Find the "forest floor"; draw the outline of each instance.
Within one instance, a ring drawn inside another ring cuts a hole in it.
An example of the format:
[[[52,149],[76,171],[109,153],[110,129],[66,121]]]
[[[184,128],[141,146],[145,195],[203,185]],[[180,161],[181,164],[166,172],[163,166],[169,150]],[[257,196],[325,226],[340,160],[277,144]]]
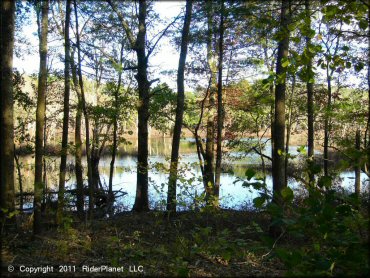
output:
[[[40,236],[32,237],[32,222],[25,217],[16,230],[2,236],[2,277],[65,277],[148,276],[234,277],[257,276],[281,276],[285,273],[283,264],[269,255],[269,251],[261,241],[268,229],[269,217],[263,214],[251,211],[222,210],[215,212],[181,212],[171,215],[161,212],[134,213],[125,212],[110,219],[96,220],[88,224],[77,222],[71,217],[66,217],[62,228],[56,228],[51,225]],[[13,272],[8,272],[9,266],[15,267]],[[39,272],[35,274],[28,274],[31,270]],[[25,268],[27,267],[45,267],[37,269]],[[122,272],[107,272],[110,270],[116,270]],[[87,271],[87,266],[93,271]],[[107,270],[108,267],[116,267]]]

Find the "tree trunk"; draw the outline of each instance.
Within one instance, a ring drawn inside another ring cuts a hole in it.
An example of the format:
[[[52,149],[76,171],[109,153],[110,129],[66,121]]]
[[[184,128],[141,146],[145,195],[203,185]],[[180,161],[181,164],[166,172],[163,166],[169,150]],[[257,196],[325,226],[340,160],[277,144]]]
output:
[[[48,19],[49,1],[47,0],[41,3],[41,26],[39,26],[39,44],[40,62],[38,82],[37,111],[36,109],[36,124],[35,147],[35,170],[34,193],[34,234],[37,234],[41,232],[41,204],[43,196],[44,186],[42,178],[43,169],[44,141],[44,129],[45,121],[46,101],[47,79],[47,46],[48,24]]]
[[[81,137],[82,115],[83,110],[82,107],[82,103],[80,91],[78,85],[77,71],[76,66],[74,60],[74,52],[71,56],[71,65],[72,77],[74,88],[76,92],[78,100],[76,113],[75,132],[75,172],[76,176],[77,206],[77,211],[79,216],[81,220],[84,219],[84,200],[83,177],[82,154],[82,141]]]
[[[211,76],[211,83],[208,104],[207,126],[206,131],[206,145],[204,169],[205,174],[206,194],[206,199],[207,205],[212,205],[214,192],[214,150],[214,133],[215,129],[214,124],[214,112],[215,101],[214,96],[217,89],[215,84],[216,80],[216,67],[213,47],[212,44],[214,23],[213,20],[214,13],[213,12],[213,6],[211,1],[206,3],[207,7],[207,18],[208,22],[207,41],[207,61],[209,68]]]
[[[13,84],[12,80],[13,68],[13,50],[14,44],[15,12],[15,1],[1,1],[0,28],[1,28],[0,51],[0,64],[1,68],[0,87],[1,96],[0,97],[0,207],[11,211],[14,210],[14,133],[13,110]],[[0,217],[4,217],[1,213]]]
[[[168,190],[167,201],[167,211],[176,211],[176,192],[177,174],[181,131],[183,121],[184,105],[184,74],[187,52],[188,48],[189,36],[190,25],[192,13],[192,0],[186,0],[186,7],[184,23],[182,33],[181,49],[177,77],[177,99],[176,116],[174,129],[173,133],[173,137],[171,155],[171,164],[170,170]]]
[[[291,94],[289,98],[288,105],[288,118],[286,122],[287,124],[286,129],[286,133],[285,152],[286,156],[285,157],[285,184],[288,184],[288,174],[287,176],[289,161],[289,155],[288,157],[289,151],[290,140],[292,125],[292,111],[293,107],[292,101],[294,96],[295,90],[295,86],[296,80],[294,74],[293,77],[291,89]]]
[[[285,102],[286,84],[285,82],[286,76],[281,81],[276,84],[275,93],[275,114],[273,139],[274,147],[272,168],[273,180],[273,202],[278,205],[282,205],[281,190],[286,187],[285,178],[285,160],[283,152],[284,152],[285,130]],[[279,41],[278,48],[277,61],[276,74],[278,77],[286,74],[286,70],[282,65],[282,60],[288,58],[289,40],[288,22],[289,20],[288,9],[290,5],[290,1],[281,0],[281,17],[280,30],[284,37]]]
[[[331,76],[329,73],[329,67],[327,63],[327,102],[325,115],[324,130],[324,175],[326,176],[330,175],[329,174],[328,166],[329,162],[328,148],[329,144],[330,126],[330,118],[329,114],[331,110],[332,94],[331,80]]]
[[[355,192],[356,196],[360,197],[361,185],[361,170],[360,159],[357,159],[355,169]],[[358,129],[356,130],[355,143],[355,147],[358,152],[361,152],[361,134],[360,129]]]
[[[307,77],[306,75],[307,81],[306,85],[307,87],[307,112],[308,134],[308,150],[307,154],[308,156],[308,160],[310,164],[314,164],[314,114],[313,83],[311,79],[313,77],[312,64],[312,57],[310,54],[309,61],[307,67]],[[305,0],[305,4],[306,16],[308,20],[309,28],[311,28],[310,7],[309,0]],[[309,183],[312,187],[314,184],[314,175],[309,170]],[[308,35],[306,38],[306,46],[307,50],[311,43],[311,39]]]
[[[88,171],[88,176],[89,198],[89,217],[91,220],[93,216],[94,202],[94,189],[92,183],[92,173],[91,162],[90,141],[89,118],[86,103],[84,89],[83,80],[82,76],[81,63],[82,59],[81,58],[80,39],[78,23],[77,6],[76,0],[74,0],[75,23],[76,25],[76,41],[78,53],[78,71],[79,83],[81,95],[82,107],[85,121],[86,145],[86,151]]]
[[[139,212],[149,210],[148,191],[148,130],[149,108],[149,96],[150,84],[148,80],[147,71],[148,63],[145,51],[146,43],[146,24],[147,4],[145,0],[141,0],[139,3],[139,13],[138,17],[139,21],[139,29],[135,44],[134,51],[135,49],[137,55],[138,69],[137,75],[135,77],[138,83],[139,101],[140,104],[138,108],[138,141],[137,184],[136,195],[133,210]]]
[[[224,117],[223,96],[222,72],[223,70],[223,51],[224,29],[224,2],[225,1],[221,0],[221,16],[219,28],[219,51],[218,74],[218,95],[217,118],[217,144],[216,157],[215,180],[214,192],[215,200],[215,206],[219,206],[220,175],[221,176],[222,151],[222,133]]]
[[[99,189],[99,181],[100,177],[99,170],[99,166],[100,158],[98,153],[99,135],[99,124],[98,120],[95,119],[94,123],[92,143],[91,154],[91,158],[92,178],[92,182],[94,190],[95,191]]]
[[[63,217],[64,202],[65,180],[66,170],[66,166],[68,147],[68,138],[69,116],[69,109],[70,87],[70,47],[69,30],[70,26],[71,4],[71,0],[67,0],[66,5],[66,9],[65,32],[65,59],[64,80],[65,78],[64,86],[65,84],[64,93],[63,121],[62,145],[62,149],[60,167],[59,185],[58,198],[57,223],[60,225]]]
[[[43,155],[43,174],[42,181],[43,185],[42,202],[41,211],[42,213],[45,212],[46,204],[47,186],[47,181],[46,164],[46,160],[45,155]],[[47,134],[46,132],[47,124],[46,120],[47,121],[46,115],[45,113],[44,128],[43,147],[43,154],[46,154],[45,153],[45,148],[47,140]],[[47,105],[47,102],[45,102],[45,105]],[[46,108],[45,106],[45,110],[46,112]]]
[[[117,87],[114,93],[114,106],[115,112],[114,110],[113,125],[113,140],[112,153],[112,157],[110,165],[109,183],[108,190],[108,211],[112,216],[113,212],[113,205],[114,201],[113,188],[113,181],[114,167],[116,156],[118,144],[117,139],[118,124],[119,102],[119,95],[121,87],[122,79],[122,70],[119,70],[118,82]],[[123,61],[124,41],[122,41],[121,49],[120,54],[120,64],[122,67]]]
[[[18,177],[19,187],[19,198],[20,196],[19,204],[20,202],[19,207],[20,211],[23,211],[23,186],[21,170],[21,165],[19,161],[19,157],[17,155],[15,151],[15,144],[14,146],[14,157],[16,165]]]

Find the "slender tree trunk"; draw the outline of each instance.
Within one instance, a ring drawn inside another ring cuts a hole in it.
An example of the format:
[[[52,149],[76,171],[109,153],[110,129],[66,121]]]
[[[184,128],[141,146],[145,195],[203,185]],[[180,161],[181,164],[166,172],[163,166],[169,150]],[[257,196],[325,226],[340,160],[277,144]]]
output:
[[[137,185],[135,202],[133,207],[133,211],[149,211],[148,190],[148,130],[149,108],[149,95],[150,85],[147,74],[148,60],[145,53],[146,41],[146,25],[147,3],[145,0],[139,0],[139,13],[138,17],[139,21],[139,29],[134,49],[137,55],[138,71],[136,77],[138,83],[139,101],[140,105],[138,108],[138,151],[137,174]]]
[[[190,25],[192,13],[192,0],[186,0],[186,7],[184,23],[182,33],[181,49],[180,54],[178,70],[177,77],[177,98],[176,117],[174,129],[173,133],[173,137],[171,155],[171,164],[170,170],[168,190],[167,201],[167,211],[176,211],[176,192],[177,174],[181,131],[183,121],[184,105],[184,75],[187,52],[188,48],[189,36]]]
[[[70,87],[70,47],[69,30],[70,26],[71,6],[71,0],[67,0],[66,5],[65,34],[65,61],[64,78],[65,80],[64,85],[65,85],[64,94],[63,122],[62,145],[62,149],[60,168],[59,185],[58,198],[57,223],[61,224],[62,219],[63,215],[64,205],[65,178],[66,172],[66,167],[68,147],[68,138],[69,116],[69,109]]]
[[[16,165],[18,177],[19,187],[19,191],[20,201],[19,199],[20,205],[19,204],[20,211],[23,211],[23,186],[21,170],[21,164],[20,164],[18,155],[16,153],[15,148],[15,144],[14,147],[14,157]]]
[[[327,67],[327,101],[325,117],[324,128],[324,175],[327,176],[329,175],[328,165],[329,163],[329,159],[328,148],[329,144],[330,128],[330,118],[329,113],[331,112],[332,94],[331,80],[331,76],[329,73],[328,64]]]
[[[91,220],[93,216],[94,202],[94,190],[92,182],[91,154],[90,149],[90,140],[89,117],[86,102],[84,90],[84,86],[83,82],[81,66],[81,58],[80,37],[78,23],[77,5],[76,0],[74,0],[75,23],[76,25],[76,40],[78,59],[77,63],[78,67],[78,71],[79,83],[81,95],[82,107],[85,121],[86,145],[86,152],[88,171],[88,176],[89,198],[89,217]]]
[[[122,70],[119,71],[118,82],[117,87],[114,93],[114,108],[115,108],[113,120],[113,140],[112,153],[112,157],[110,165],[109,185],[108,188],[108,210],[111,215],[113,214],[113,205],[114,201],[113,188],[113,181],[114,167],[116,156],[118,144],[117,140],[118,124],[119,102],[119,95],[121,87],[122,79]],[[123,63],[123,57],[124,43],[122,40],[120,55],[120,65],[124,64]]]
[[[278,205],[282,205],[281,190],[286,187],[285,178],[285,160],[283,152],[284,152],[285,130],[285,99],[286,89],[285,76],[280,82],[276,84],[275,91],[275,109],[274,134],[274,148],[272,169],[273,179],[273,202]],[[276,75],[281,76],[286,74],[286,70],[282,65],[282,60],[288,57],[289,41],[288,21],[289,21],[288,9],[290,5],[290,1],[281,0],[281,18],[280,29],[285,36],[279,41],[278,47]]]
[[[34,194],[34,234],[37,234],[41,232],[41,204],[43,196],[44,186],[42,178],[43,169],[44,141],[44,131],[45,119],[46,101],[47,79],[47,46],[48,24],[48,19],[49,1],[48,0],[41,2],[41,26],[39,26],[39,42],[40,64],[38,82],[38,91],[36,115],[35,156],[35,171]]]
[[[331,122],[332,102],[332,83],[331,85],[332,78],[334,71],[334,69],[330,69],[329,63],[331,62],[327,61],[326,62],[326,67],[327,89],[327,101],[325,114],[324,129],[324,175],[327,176],[329,175],[329,144],[331,129]],[[339,47],[340,36],[336,36],[336,44],[334,48],[334,51],[332,55],[333,57],[337,54]],[[331,48],[327,48],[327,51],[330,55]],[[340,29],[340,31],[342,27],[342,23]]]
[[[213,10],[213,6],[211,1],[206,3],[207,7],[207,19],[208,23],[207,40],[207,60],[211,76],[211,84],[208,105],[207,125],[206,132],[206,145],[204,169],[205,174],[206,186],[206,199],[207,205],[212,205],[214,192],[215,177],[214,172],[214,144],[215,134],[214,113],[216,87],[216,66],[212,41],[213,39],[213,30],[214,26],[213,17],[214,15]]]
[[[273,157],[274,151],[274,101],[271,105],[270,110],[270,123],[271,127],[270,131],[271,145],[271,158]],[[271,96],[274,98],[274,86],[272,83],[269,87],[269,91]]]
[[[13,84],[12,80],[13,74],[13,55],[14,39],[15,17],[15,1],[1,1],[0,25],[1,31],[0,48],[0,64],[1,68],[0,87],[1,96],[0,97],[0,207],[11,211],[15,209],[14,196],[14,133],[13,110]],[[0,217],[2,218],[2,213],[0,213]]]
[[[99,188],[99,180],[100,176],[99,171],[99,162],[100,158],[98,154],[99,134],[99,122],[95,118],[94,123],[93,132],[91,154],[91,158],[92,178],[92,182],[94,190],[96,192]]]
[[[219,50],[218,73],[218,90],[217,95],[218,93],[217,116],[217,145],[216,156],[215,179],[214,194],[215,198],[215,206],[219,205],[220,178],[221,174],[222,152],[222,133],[224,117],[223,96],[222,72],[223,70],[223,58],[224,22],[224,2],[225,1],[221,0],[221,16],[219,28]]]
[[[46,117],[46,113],[45,113],[44,128],[43,126],[44,130],[43,135],[44,133],[43,140],[43,164],[43,175],[42,179],[43,187],[42,200],[42,204],[41,209],[42,207],[42,213],[45,212],[46,204],[47,186],[47,178],[46,167],[45,150],[47,139],[46,130],[47,126],[46,122],[47,118]],[[47,103],[45,100],[45,110],[46,112],[46,107]]]
[[[291,95],[288,102],[288,115],[286,131],[285,153],[286,154],[285,159],[285,184],[288,184],[288,177],[287,172],[288,170],[289,160],[288,156],[289,152],[290,139],[292,126],[292,105],[293,107],[292,101],[295,91],[295,86],[296,80],[294,75],[293,74],[292,86],[291,91],[292,89]]]
[[[76,112],[75,133],[75,164],[76,184],[77,206],[77,210],[80,220],[84,219],[84,198],[83,177],[82,154],[82,141],[81,137],[82,119],[82,113],[83,113],[81,96],[78,84],[77,72],[76,65],[74,61],[74,51],[71,56],[71,66],[73,85],[76,92],[78,101],[77,106]]]
[[[357,159],[355,169],[355,192],[356,196],[360,196],[361,186],[361,172],[360,159]],[[361,133],[359,127],[356,131],[355,142],[355,146],[356,150],[360,152],[361,150]]]
[[[313,56],[309,55],[309,61],[307,67],[307,81],[306,85],[307,89],[307,112],[308,134],[308,150],[307,154],[309,163],[312,164],[314,163],[314,112],[313,85],[312,78],[313,80],[312,61],[312,57]],[[308,20],[309,28],[311,28],[310,7],[310,0],[305,0],[305,6],[306,16]],[[314,183],[314,175],[309,170],[309,183],[312,187]],[[306,38],[306,48],[308,49],[311,44],[311,39],[308,35]]]

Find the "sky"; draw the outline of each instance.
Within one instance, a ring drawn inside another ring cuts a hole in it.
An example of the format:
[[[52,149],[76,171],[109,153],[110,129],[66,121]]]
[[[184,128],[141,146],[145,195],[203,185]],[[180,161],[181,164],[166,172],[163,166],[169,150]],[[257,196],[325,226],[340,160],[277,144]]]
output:
[[[155,75],[161,75],[161,82],[166,82],[171,88],[176,89],[176,81],[175,83],[176,74],[172,77],[165,76],[159,73],[162,71],[176,70],[178,65],[179,54],[175,47],[173,46],[168,38],[164,36],[158,45],[159,51],[150,57],[149,64]],[[27,74],[38,73],[39,69],[38,39],[37,34],[37,26],[34,11],[32,11],[32,15],[31,24],[23,26],[21,33],[27,41],[27,50],[32,53],[23,55],[23,57],[18,57],[14,54],[13,66],[21,72],[23,72]],[[180,14],[185,2],[181,1],[159,1],[154,3],[154,11],[158,13],[162,19],[166,20],[166,22],[171,22],[173,18]],[[62,69],[63,64],[55,60],[52,66]],[[53,43],[49,37],[49,49],[52,49]],[[166,27],[158,26],[159,31],[164,29]]]
[[[172,89],[176,90],[176,71],[178,66],[179,57],[179,53],[168,37],[164,36],[158,45],[158,51],[150,57],[149,62],[150,70],[153,74],[152,78],[160,78],[160,82],[166,82]],[[37,29],[36,21],[34,11],[32,10],[31,24],[25,24],[21,32],[28,42],[26,46],[22,46],[23,50],[27,50],[31,53],[25,55],[21,58],[19,58],[14,55],[14,67],[27,74],[38,73],[39,65],[38,43],[38,38],[36,33]],[[165,28],[170,21],[182,12],[182,8],[186,5],[184,1],[154,1],[154,11],[158,13],[161,19],[165,20],[165,24],[158,24],[156,32],[159,32]],[[357,78],[353,74],[348,77],[355,87],[363,80],[363,76],[358,76]],[[54,58],[53,62],[53,68],[63,69],[63,64],[58,58]],[[317,71],[317,77],[318,81],[324,82],[324,71],[318,68]],[[54,44],[61,42],[54,41],[50,41],[50,35],[49,37],[49,49],[52,50]],[[188,91],[193,90],[191,84],[187,84],[185,79],[185,89]],[[171,71],[172,69],[175,73],[171,75],[165,75],[160,72],[165,71]],[[188,54],[188,60],[191,58]],[[62,52],[60,56],[64,56]]]

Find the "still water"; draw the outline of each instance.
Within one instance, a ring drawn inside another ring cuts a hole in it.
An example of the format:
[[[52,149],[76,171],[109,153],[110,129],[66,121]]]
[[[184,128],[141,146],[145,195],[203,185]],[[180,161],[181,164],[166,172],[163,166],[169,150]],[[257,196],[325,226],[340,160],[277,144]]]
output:
[[[226,208],[240,209],[250,206],[253,200],[259,193],[253,189],[242,186],[246,171],[252,164],[260,164],[260,157],[255,154],[246,154],[239,152],[231,152],[223,158],[225,167],[221,175],[220,202],[221,207]],[[171,138],[152,138],[149,142],[149,200],[151,209],[164,209],[167,190],[169,160],[171,152]],[[182,210],[194,206],[196,197],[203,193],[203,188],[200,169],[193,139],[183,139],[180,146],[181,161],[179,167],[179,179],[177,188],[178,198],[178,209]],[[130,145],[122,146],[116,159],[113,180],[114,190],[121,190],[128,193],[118,200],[119,210],[130,210],[134,203],[136,188],[136,157],[134,153],[137,147],[134,142]],[[25,155],[21,160],[24,191],[31,192],[33,187],[34,165],[34,157]],[[47,157],[47,187],[55,191],[58,183],[59,157]],[[99,167],[101,182],[107,189],[109,177],[110,155],[101,157]],[[353,192],[354,184],[354,173],[347,171],[341,173],[336,181],[338,185]],[[74,172],[70,170],[67,174],[66,186],[71,189],[75,187],[75,177]],[[301,186],[294,180],[289,178],[289,186],[298,191]],[[267,174],[266,180],[267,188],[272,189],[272,176]],[[367,175],[361,174],[363,188],[367,187]],[[297,154],[297,146],[291,146],[290,151],[293,155]],[[74,165],[74,159],[71,155],[68,159],[68,165]],[[269,155],[272,149],[268,145],[264,152]],[[83,161],[86,174],[86,161]]]

